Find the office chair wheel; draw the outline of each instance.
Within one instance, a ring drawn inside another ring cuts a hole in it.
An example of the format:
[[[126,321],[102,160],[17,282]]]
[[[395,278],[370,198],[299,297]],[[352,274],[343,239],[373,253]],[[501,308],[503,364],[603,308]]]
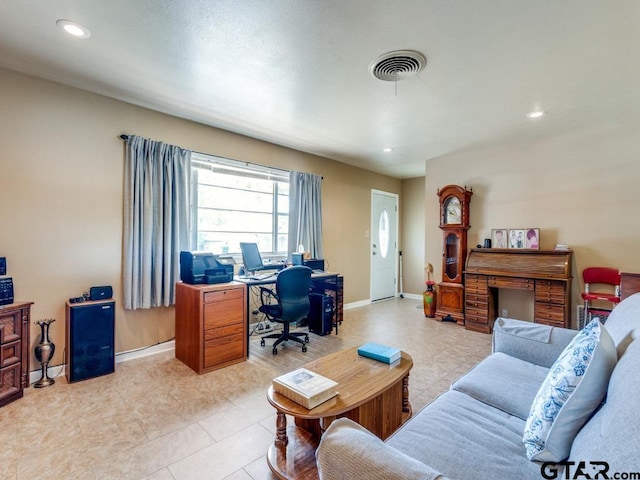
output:
[[[277,355],[278,352],[276,347],[275,346],[272,350],[272,355]]]
[[[306,344],[304,345],[302,345],[302,350],[303,354],[305,352],[307,352],[307,348]]]
[[[305,343],[309,343],[309,336],[307,335],[305,335],[305,340],[304,338]]]
[[[260,344],[260,346],[264,347],[265,345],[265,340],[263,339],[261,339]]]

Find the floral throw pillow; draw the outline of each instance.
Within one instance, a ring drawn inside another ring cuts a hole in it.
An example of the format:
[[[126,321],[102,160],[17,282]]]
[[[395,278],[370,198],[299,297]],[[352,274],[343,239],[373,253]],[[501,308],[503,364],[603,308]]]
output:
[[[532,461],[559,462],[568,457],[574,437],[603,399],[606,393],[610,375],[617,361],[616,349],[612,339],[599,320],[595,319],[581,330],[558,357],[538,391],[531,408],[524,430],[523,441],[528,459]]]

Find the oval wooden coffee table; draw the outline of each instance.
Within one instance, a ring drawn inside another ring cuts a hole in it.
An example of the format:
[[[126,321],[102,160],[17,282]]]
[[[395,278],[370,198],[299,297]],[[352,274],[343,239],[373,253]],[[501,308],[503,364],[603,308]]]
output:
[[[356,347],[331,354],[304,365],[307,369],[338,382],[338,396],[310,410],[298,404],[269,388],[267,395],[269,403],[276,408],[276,437],[267,454],[267,461],[271,470],[278,479],[318,479],[315,452],[322,434],[335,418],[346,417],[362,425],[383,440],[389,436],[411,417],[412,412],[409,401],[408,380],[413,363],[412,358],[403,351],[400,360],[391,365],[359,356]],[[294,418],[294,425],[287,426],[287,414]]]

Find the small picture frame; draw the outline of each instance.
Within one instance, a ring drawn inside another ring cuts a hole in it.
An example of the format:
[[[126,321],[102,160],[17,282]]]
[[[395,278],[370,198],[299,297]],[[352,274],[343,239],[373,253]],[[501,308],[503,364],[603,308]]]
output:
[[[525,249],[534,249],[538,251],[539,247],[540,235],[539,237],[540,232],[539,228],[527,228],[525,231]]]
[[[525,249],[525,229],[509,229],[509,233],[508,248],[513,249]]]
[[[492,229],[491,232],[492,248],[508,248],[508,229]]]

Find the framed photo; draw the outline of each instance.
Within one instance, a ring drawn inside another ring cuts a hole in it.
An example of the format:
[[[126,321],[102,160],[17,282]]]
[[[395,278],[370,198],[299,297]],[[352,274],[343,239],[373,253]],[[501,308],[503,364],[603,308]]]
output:
[[[525,248],[530,249],[539,249],[539,228],[527,228],[525,235]]]
[[[492,229],[491,232],[492,248],[508,248],[508,229]]]
[[[513,249],[525,249],[525,229],[509,229],[509,233],[508,248]]]

